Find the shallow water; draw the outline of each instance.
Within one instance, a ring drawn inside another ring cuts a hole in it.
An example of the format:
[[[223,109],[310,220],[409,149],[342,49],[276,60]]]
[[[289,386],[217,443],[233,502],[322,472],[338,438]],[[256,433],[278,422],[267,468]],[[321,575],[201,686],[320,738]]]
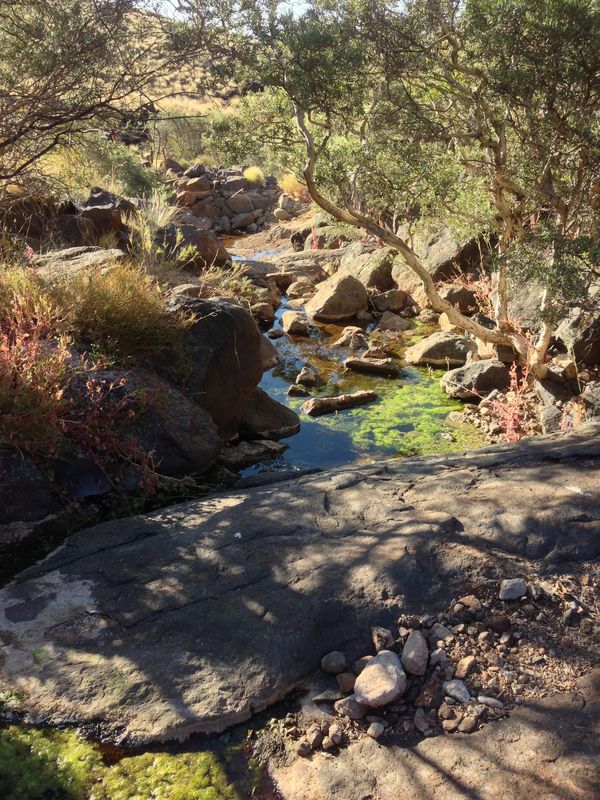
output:
[[[342,361],[355,353],[345,348],[333,347],[344,326],[321,326],[312,328],[310,337],[283,337],[273,341],[283,362],[264,375],[260,386],[272,397],[294,409],[302,418],[301,432],[283,441],[289,447],[282,456],[246,470],[245,475],[263,471],[315,468],[330,468],[388,458],[457,451],[485,444],[478,431],[470,426],[450,426],[446,421],[448,414],[463,407],[461,402],[450,399],[441,389],[438,383],[443,371],[404,366],[399,377],[395,379],[364,375],[345,371]],[[312,391],[316,395],[329,395],[368,389],[375,391],[380,399],[368,405],[314,418],[302,414],[300,409],[306,398],[288,397],[287,390],[304,364],[316,367],[328,384],[321,389]],[[401,359],[405,348],[431,331],[416,321],[412,330],[397,336],[385,345],[395,350]],[[277,312],[276,328],[285,309],[285,302]]]

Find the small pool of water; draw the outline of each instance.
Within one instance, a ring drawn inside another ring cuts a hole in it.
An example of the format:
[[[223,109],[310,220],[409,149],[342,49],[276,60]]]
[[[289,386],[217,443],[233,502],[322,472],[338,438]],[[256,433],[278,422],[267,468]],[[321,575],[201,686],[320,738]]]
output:
[[[272,341],[280,355],[281,363],[263,376],[261,387],[274,398],[292,408],[302,417],[301,432],[283,441],[289,447],[281,457],[246,470],[245,475],[263,471],[315,468],[332,468],[380,459],[465,450],[486,444],[481,434],[474,427],[449,425],[446,421],[449,412],[463,409],[463,404],[448,397],[438,385],[443,371],[404,366],[398,379],[392,379],[358,374],[344,370],[342,361],[356,352],[333,346],[344,326],[321,326],[312,328],[310,337],[283,337]],[[329,395],[369,389],[378,393],[378,400],[368,405],[315,418],[302,414],[300,409],[306,398],[289,397],[286,392],[305,363],[315,367],[326,381],[326,385],[312,394]],[[432,331],[415,321],[412,329],[387,344],[401,357],[406,347]],[[277,312],[276,327],[285,308],[285,302]]]

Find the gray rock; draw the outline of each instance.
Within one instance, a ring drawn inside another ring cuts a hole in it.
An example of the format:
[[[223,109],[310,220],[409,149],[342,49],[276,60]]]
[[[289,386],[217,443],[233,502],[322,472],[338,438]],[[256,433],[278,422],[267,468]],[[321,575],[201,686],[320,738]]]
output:
[[[463,313],[471,313],[477,309],[477,300],[474,292],[463,285],[457,284],[450,284],[442,287],[439,292],[441,297],[450,303]]]
[[[95,246],[82,246],[53,251],[36,257],[33,263],[44,280],[50,281],[75,275],[82,272],[98,269],[103,272],[108,271],[125,258],[126,254],[120,249],[106,249]]]
[[[426,672],[429,655],[428,645],[424,636],[420,631],[412,631],[409,635],[404,645],[401,656],[401,663],[407,673],[414,675],[422,675]]]
[[[443,689],[445,694],[461,703],[468,703],[471,698],[468,688],[462,680],[453,679],[443,683]]]
[[[434,642],[441,640],[452,640],[454,637],[454,633],[447,627],[441,624],[436,622],[432,626],[429,631],[429,636],[431,641]]]
[[[354,694],[334,702],[334,709],[339,715],[347,717],[353,720],[358,720],[364,718],[368,712],[368,708],[357,701]]]
[[[463,399],[467,399],[472,397],[481,398],[494,389],[502,390],[508,388],[510,381],[509,371],[503,362],[491,360],[481,360],[447,372],[440,380],[440,386],[449,396]]]
[[[518,599],[525,596],[527,593],[527,583],[525,579],[519,578],[512,579],[503,579],[500,586],[499,596],[501,600],[511,600]]]
[[[405,357],[407,363],[415,365],[449,366],[462,365],[466,363],[468,355],[477,351],[477,346],[474,340],[446,332],[438,332],[427,337],[406,350]]]
[[[357,678],[354,690],[355,697],[358,702],[371,707],[379,707],[387,704],[401,697],[406,689],[406,675],[397,654],[387,650],[382,650],[374,658],[370,660]]]
[[[496,698],[491,697],[483,695],[478,695],[477,699],[480,704],[493,708],[498,709],[504,709],[504,704]]]
[[[225,447],[219,455],[218,460],[219,463],[231,469],[241,469],[261,461],[268,458],[272,458],[282,454],[288,446],[273,441],[263,440],[261,441],[246,442],[242,441],[235,445]]]
[[[389,248],[382,248],[374,250],[360,242],[347,248],[341,260],[339,270],[341,274],[351,275],[361,282],[367,288],[375,288],[381,292],[385,292],[396,289],[392,274],[392,268],[398,255],[396,251]],[[407,295],[403,292],[405,301]]]
[[[542,407],[539,413],[543,433],[548,434],[560,431],[563,420],[563,410],[553,405],[548,405]]]
[[[584,405],[588,419],[600,417],[600,382],[589,382],[586,386],[581,395],[581,399]]]
[[[313,367],[306,365],[301,369],[300,373],[296,376],[295,383],[298,385],[313,388],[322,386],[325,382],[318,371]]]
[[[339,651],[333,651],[323,656],[320,663],[322,671],[329,673],[336,674],[344,672],[346,665],[346,659],[343,653]]]
[[[158,230],[155,237],[155,246],[162,248],[166,255],[174,259],[179,259],[179,265],[189,270],[193,269],[204,270],[208,267],[229,265],[231,257],[219,239],[209,230],[188,223],[170,223]]]
[[[367,729],[367,735],[373,739],[377,739],[381,737],[385,731],[385,727],[382,723],[378,722],[372,722]]]

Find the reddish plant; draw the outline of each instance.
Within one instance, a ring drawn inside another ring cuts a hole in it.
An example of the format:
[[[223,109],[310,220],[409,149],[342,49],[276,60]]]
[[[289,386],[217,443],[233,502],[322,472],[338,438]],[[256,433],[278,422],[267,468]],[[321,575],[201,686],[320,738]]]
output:
[[[529,411],[529,400],[527,396],[529,388],[527,367],[520,369],[515,362],[510,369],[510,384],[507,392],[498,396],[490,402],[489,407],[502,428],[505,440],[510,443],[519,441],[526,432],[527,424],[530,418]]]

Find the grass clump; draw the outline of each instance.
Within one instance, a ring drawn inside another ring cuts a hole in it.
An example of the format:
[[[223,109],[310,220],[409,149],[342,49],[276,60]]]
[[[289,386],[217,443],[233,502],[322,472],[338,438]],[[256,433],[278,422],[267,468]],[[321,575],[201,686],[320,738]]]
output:
[[[307,191],[306,186],[299,181],[295,174],[286,171],[279,179],[278,184],[281,190],[286,194],[298,199],[306,199],[307,195]]]
[[[260,167],[256,166],[252,166],[245,169],[243,173],[243,177],[251,183],[255,184],[264,185],[265,179],[264,173]]]

